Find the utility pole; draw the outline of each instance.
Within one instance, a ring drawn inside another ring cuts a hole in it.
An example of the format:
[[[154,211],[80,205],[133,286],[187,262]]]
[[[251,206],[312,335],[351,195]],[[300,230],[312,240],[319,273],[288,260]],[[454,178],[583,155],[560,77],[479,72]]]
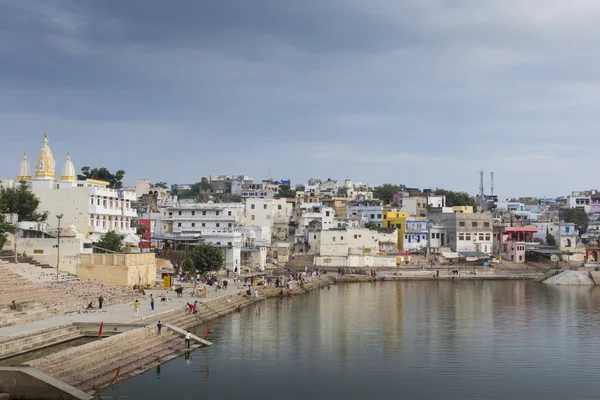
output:
[[[59,277],[60,257],[60,242],[61,224],[61,220],[63,216],[62,212],[61,214],[56,215],[56,216],[58,220],[57,249],[57,256],[56,279],[58,283],[59,281]]]

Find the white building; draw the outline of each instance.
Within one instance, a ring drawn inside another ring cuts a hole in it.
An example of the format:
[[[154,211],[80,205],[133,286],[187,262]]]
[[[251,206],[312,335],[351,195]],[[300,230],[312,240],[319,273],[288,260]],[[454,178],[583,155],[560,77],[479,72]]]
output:
[[[441,208],[446,207],[446,199],[445,195],[428,195],[427,198],[427,204],[429,207],[436,208]]]
[[[156,236],[165,239],[177,241],[179,239],[195,239],[212,244],[223,249],[225,254],[225,268],[232,270],[241,266],[242,233],[239,228],[244,219],[244,206],[240,203],[208,203],[178,202],[176,196],[167,200],[160,208],[158,220],[156,224]]]
[[[295,243],[306,243],[307,239],[306,236],[309,226],[322,230],[328,230],[334,228],[334,216],[335,214],[333,208],[316,203],[304,203],[298,208],[299,214],[297,220],[298,227],[297,225],[295,236]]]
[[[291,203],[288,203],[286,199],[262,199],[246,198],[244,204],[245,225],[250,226],[263,226],[268,227],[272,230],[274,238],[278,240],[286,240],[288,236],[290,222],[292,218],[293,207]]]
[[[107,182],[92,179],[82,180],[77,180],[74,165],[68,153],[64,163],[60,180],[55,176],[55,160],[48,143],[47,135],[45,135],[42,148],[39,153],[35,168],[35,176],[31,176],[29,162],[24,154],[17,179],[1,181],[4,186],[16,186],[22,181],[26,183],[40,200],[39,211],[49,211],[48,223],[51,230],[55,230],[58,225],[57,215],[62,215],[61,221],[61,227],[73,227],[77,232],[93,242],[97,242],[103,234],[109,231],[115,231],[126,236],[125,241],[127,245],[136,245],[140,242],[135,233],[135,229],[131,227],[131,220],[137,217],[137,213],[131,206],[131,202],[136,200],[136,193],[120,189],[110,189]]]
[[[590,212],[591,199],[592,195],[596,195],[596,190],[588,190],[584,191],[573,191],[570,196],[567,197],[567,206],[570,208],[583,208],[587,213],[591,213]]]
[[[376,223],[375,224],[380,227],[382,226],[382,222],[383,206],[381,202],[377,200],[355,200],[348,203],[347,211],[347,215],[357,216],[361,216],[368,222]]]

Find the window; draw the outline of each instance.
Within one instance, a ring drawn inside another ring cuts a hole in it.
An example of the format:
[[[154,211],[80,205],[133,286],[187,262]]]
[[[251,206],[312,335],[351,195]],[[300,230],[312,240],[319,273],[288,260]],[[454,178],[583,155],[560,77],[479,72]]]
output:
[[[205,223],[202,223],[202,227],[205,227]]]
[[[313,239],[317,239],[317,237],[318,236],[314,235]]]
[[[228,246],[232,246],[232,242],[228,242]]]
[[[263,210],[264,208],[266,211],[267,207],[267,204],[264,204],[263,206]]]
[[[219,211],[216,211],[216,216],[219,216]]]
[[[255,215],[251,215],[251,220],[254,221],[255,219]]]
[[[221,242],[219,241],[215,243],[217,244],[215,245],[221,245]]]
[[[195,215],[195,211],[192,211],[191,214],[193,217]]]
[[[375,219],[375,214],[370,214],[370,219]]]
[[[232,212],[230,211],[228,211],[228,216],[231,216],[232,214]]]
[[[459,234],[458,239],[460,241],[464,241],[465,239],[465,238],[464,234],[460,233],[462,234]]]
[[[519,261],[522,261],[522,255],[519,255]]]
[[[206,211],[202,211],[202,215],[206,215]]]
[[[478,223],[476,222],[472,222],[472,227],[477,227],[478,225]]]
[[[480,241],[483,241],[484,239],[484,235],[483,233],[479,233],[479,234],[478,236]]]
[[[232,223],[228,223],[228,227],[232,227]]]
[[[470,241],[471,239],[471,235],[470,233],[466,233],[465,235],[465,239],[466,241]]]
[[[191,226],[194,227],[195,227],[195,223],[191,223]]]
[[[486,233],[485,235],[485,239],[486,241],[490,241],[491,237],[489,233]]]
[[[183,225],[180,223],[178,223],[178,227],[181,227]]]
[[[169,212],[169,216],[172,216],[172,212]]]
[[[216,227],[220,227],[220,223],[216,223]]]
[[[464,227],[465,226],[465,222],[464,221],[460,221],[462,222],[459,222],[459,226]]]
[[[328,218],[330,216],[330,212],[329,211],[325,211],[327,212],[325,213]]]
[[[336,241],[336,237],[332,237],[332,241],[335,242]]]
[[[380,219],[381,219],[381,214],[377,214],[377,218]]]
[[[344,240],[343,235],[341,238],[340,236],[340,240]]]
[[[182,211],[178,211],[178,215],[182,215]]]
[[[484,227],[490,227],[490,223],[488,222],[484,222]]]
[[[358,235],[354,235],[354,239],[357,239]]]
[[[278,205],[278,210],[281,210],[282,208],[282,206],[280,205]]]
[[[251,209],[255,209],[255,204],[252,204],[251,207]]]

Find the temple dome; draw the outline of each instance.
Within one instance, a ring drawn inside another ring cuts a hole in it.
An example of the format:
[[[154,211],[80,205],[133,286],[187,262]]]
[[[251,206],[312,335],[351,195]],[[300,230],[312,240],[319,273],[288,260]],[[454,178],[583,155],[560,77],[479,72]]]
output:
[[[51,151],[48,145],[47,133],[45,133],[44,139],[43,146],[39,154],[35,169],[36,173],[35,176],[36,180],[55,180],[55,161]]]
[[[31,180],[31,175],[29,163],[27,159],[26,153],[24,153],[23,158],[21,162],[19,172],[17,178],[18,181],[27,181]]]
[[[76,180],[75,168],[74,165],[71,160],[70,153],[67,153],[67,158],[63,166],[61,180],[66,181],[72,181]]]

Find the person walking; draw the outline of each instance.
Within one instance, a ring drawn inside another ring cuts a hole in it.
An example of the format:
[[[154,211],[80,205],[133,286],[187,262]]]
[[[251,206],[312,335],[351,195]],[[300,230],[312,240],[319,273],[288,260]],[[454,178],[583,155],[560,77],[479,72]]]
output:
[[[136,318],[139,317],[139,308],[140,304],[137,298],[133,304],[134,308],[134,314]]]
[[[157,335],[160,335],[161,333],[162,324],[160,320],[159,320],[157,324]]]
[[[154,304],[155,300],[153,294],[150,295],[150,300],[151,310],[154,310]]]
[[[188,330],[185,336],[185,344],[187,348],[190,348],[191,336],[191,334]]]
[[[102,295],[100,295],[98,299],[99,307],[99,309],[102,309],[103,304],[104,300]]]

